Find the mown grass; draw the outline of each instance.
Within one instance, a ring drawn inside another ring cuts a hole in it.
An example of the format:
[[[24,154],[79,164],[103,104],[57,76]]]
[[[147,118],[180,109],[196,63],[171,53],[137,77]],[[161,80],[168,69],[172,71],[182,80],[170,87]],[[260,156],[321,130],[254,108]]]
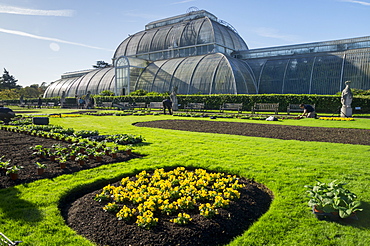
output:
[[[66,175],[50,180],[41,180],[33,183],[0,190],[0,230],[11,238],[24,241],[23,245],[95,245],[86,239],[80,236],[66,225],[58,209],[59,202],[72,191],[86,190],[94,184],[102,184],[135,173],[139,170],[171,166],[185,166],[198,167],[240,175],[264,184],[273,191],[275,197],[268,212],[261,217],[250,229],[229,244],[232,245],[370,245],[370,195],[368,191],[370,187],[370,146],[284,140],[217,134],[188,132],[138,127],[132,126],[134,122],[169,119],[182,119],[175,116],[86,116],[75,118],[52,118],[49,123],[79,130],[97,130],[102,134],[128,133],[144,136],[147,144],[135,147],[135,151],[147,155],[140,159],[134,159],[124,163],[117,163],[79,172],[72,175]],[[338,223],[317,220],[308,208],[304,185],[315,183],[316,178],[326,183],[335,179],[348,183],[347,188],[357,194],[364,210],[358,214],[359,220],[348,223]],[[357,128],[370,128],[370,120],[363,119],[347,122],[324,121],[311,119],[297,120],[287,120],[279,122],[253,121],[231,119],[216,119],[218,120],[273,124]]]

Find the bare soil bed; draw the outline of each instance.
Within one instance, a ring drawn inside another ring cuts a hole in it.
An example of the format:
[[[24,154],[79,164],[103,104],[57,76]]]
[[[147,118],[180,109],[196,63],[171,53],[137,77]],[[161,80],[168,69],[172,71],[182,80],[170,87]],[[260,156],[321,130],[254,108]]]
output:
[[[29,148],[38,145],[49,148],[54,144],[58,143],[66,147],[68,144],[61,141],[28,135],[22,133],[18,133],[0,130],[0,157],[4,156],[3,160],[11,160],[11,165],[22,166],[24,167],[19,172],[19,178],[16,180],[12,180],[6,175],[4,171],[0,171],[0,189],[14,186],[19,184],[23,184],[46,178],[51,179],[64,174],[70,174],[82,170],[93,168],[98,166],[116,162],[122,162],[134,158],[140,157],[140,155],[133,153],[129,156],[122,152],[118,153],[118,158],[115,159],[109,156],[103,156],[102,163],[95,160],[88,160],[86,164],[81,166],[75,161],[70,160],[68,161],[65,169],[61,169],[59,163],[55,161],[51,161],[48,157],[43,159],[31,154],[34,152]],[[36,162],[42,163],[47,165],[47,167],[44,174],[40,175],[37,174]]]
[[[186,131],[201,132],[225,134],[241,135],[246,136],[273,138],[287,140],[316,141],[321,142],[326,142],[350,144],[370,145],[370,130],[364,129],[333,128],[315,127],[292,126],[269,124],[247,123],[213,121],[190,120],[158,120],[160,121],[140,122],[135,124],[136,126],[178,130]]]

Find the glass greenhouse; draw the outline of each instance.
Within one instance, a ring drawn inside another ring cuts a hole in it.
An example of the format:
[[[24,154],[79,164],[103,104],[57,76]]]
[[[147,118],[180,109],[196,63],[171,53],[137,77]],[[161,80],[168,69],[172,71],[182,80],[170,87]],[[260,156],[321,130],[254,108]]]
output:
[[[344,88],[344,81],[351,80],[353,88],[364,89],[370,89],[370,37],[366,37],[259,49],[249,49],[244,41],[233,27],[205,10],[196,10],[188,13],[148,23],[144,30],[128,37],[117,47],[112,59],[113,66],[67,73],[62,75],[60,79],[52,83],[45,92],[44,97],[62,96],[63,90],[68,98],[88,94],[98,94],[107,89],[118,95],[126,95],[133,91],[140,89],[157,92],[171,92],[176,86],[178,94],[255,94],[270,93],[285,94],[289,93],[300,94],[334,94]]]

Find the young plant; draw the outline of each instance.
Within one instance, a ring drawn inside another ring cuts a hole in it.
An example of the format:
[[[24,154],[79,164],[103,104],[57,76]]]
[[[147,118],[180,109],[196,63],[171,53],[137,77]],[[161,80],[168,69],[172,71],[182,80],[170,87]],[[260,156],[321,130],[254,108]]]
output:
[[[105,155],[105,153],[103,152],[95,152],[93,153],[94,157],[101,157]]]
[[[22,168],[23,170],[23,166],[18,166],[14,165],[14,166],[7,168],[6,174],[14,173],[18,173]]]
[[[89,157],[87,155],[82,153],[78,153],[76,156],[76,160],[79,161],[84,161]]]
[[[62,155],[57,158],[58,162],[61,163],[66,163],[68,159],[68,155],[66,154],[64,155]]]
[[[106,212],[117,212],[119,210],[119,206],[114,202],[113,203],[109,203],[103,207],[103,210]]]
[[[310,198],[308,205],[320,211],[327,213],[338,212],[340,217],[343,218],[349,217],[350,215],[356,211],[363,211],[358,207],[361,205],[360,201],[356,201],[357,196],[353,193],[343,187],[346,183],[339,183],[335,180],[327,184],[319,181],[314,185],[305,185],[306,188],[310,188],[307,191],[308,195]]]
[[[149,209],[142,214],[143,215],[138,215],[137,218],[136,222],[138,226],[143,228],[145,229],[149,229],[157,224],[158,220],[158,218],[155,218],[153,212],[152,213]]]
[[[200,215],[201,215],[207,218],[211,218],[215,215],[218,214],[217,208],[216,210],[215,207],[209,203],[204,203],[206,204],[201,204],[199,207]]]
[[[6,156],[2,156],[1,158],[0,156],[0,168],[5,169],[9,168],[11,160],[10,159],[6,161],[2,159]]]
[[[189,223],[192,219],[189,214],[183,213],[179,213],[177,218],[169,220],[172,222],[180,225],[185,225]]]
[[[125,204],[120,211],[116,214],[116,216],[118,219],[119,220],[123,220],[128,221],[135,216],[136,210],[135,208],[129,209],[131,208],[128,208]]]
[[[119,151],[118,147],[115,147],[111,148],[111,153],[118,153]]]
[[[39,162],[36,162],[35,164],[37,168],[42,169],[48,168],[47,167],[47,165]]]
[[[34,151],[33,154],[34,155],[36,155],[41,157],[46,155],[46,152],[43,146],[41,145],[37,145],[29,148],[32,149]]]

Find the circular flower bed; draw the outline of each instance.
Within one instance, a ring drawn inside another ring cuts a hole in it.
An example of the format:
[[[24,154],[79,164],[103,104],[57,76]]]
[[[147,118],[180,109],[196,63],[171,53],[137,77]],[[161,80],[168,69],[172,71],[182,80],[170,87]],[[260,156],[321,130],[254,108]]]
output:
[[[60,209],[69,226],[83,236],[99,245],[221,245],[229,243],[232,239],[241,234],[268,209],[272,199],[272,193],[263,185],[241,177],[217,172],[212,172],[201,169],[179,167],[173,168],[157,169],[153,171],[143,171],[131,177],[124,177],[118,182],[104,186],[99,189],[92,186],[84,188],[85,193],[81,194],[81,190],[77,191],[62,199]]]
[[[220,173],[210,173],[203,169],[196,169],[192,171],[187,170],[183,167],[179,167],[171,171],[167,172],[162,169],[157,169],[151,174],[143,171],[136,175],[135,179],[131,180],[127,177],[122,179],[120,186],[116,186],[108,185],[104,187],[101,193],[96,195],[94,199],[98,201],[109,201],[102,209],[108,212],[116,213],[116,217],[120,220],[128,221],[135,218],[138,226],[148,229],[157,224],[158,220],[155,216],[155,212],[171,215],[178,213],[176,218],[171,219],[171,222],[183,225],[187,224],[191,219],[190,215],[185,212],[189,210],[197,209],[201,215],[207,218],[211,218],[218,213],[218,208],[227,208],[232,200],[236,200],[241,197],[239,191],[244,185],[239,183],[237,177]],[[136,206],[130,209],[131,204]]]

